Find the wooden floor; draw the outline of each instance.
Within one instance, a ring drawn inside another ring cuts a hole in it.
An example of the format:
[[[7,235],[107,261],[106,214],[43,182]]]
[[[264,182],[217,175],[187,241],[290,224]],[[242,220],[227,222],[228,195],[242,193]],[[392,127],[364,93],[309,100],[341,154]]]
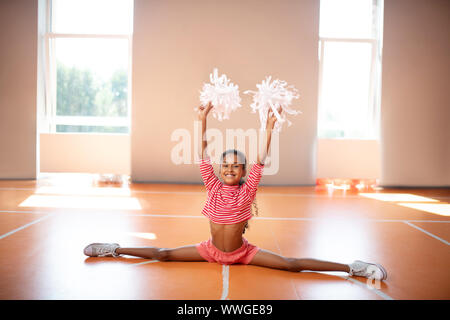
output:
[[[321,273],[307,272],[295,273],[252,266],[234,265],[228,267],[206,262],[160,262],[129,257],[113,258],[88,258],[83,255],[83,248],[91,242],[116,242],[123,246],[146,246],[173,247],[197,243],[210,237],[208,220],[200,214],[205,198],[204,186],[198,185],[169,185],[135,184],[112,185],[97,183],[92,176],[56,175],[34,181],[0,181],[0,299],[284,299],[450,299],[450,189],[441,189],[337,190],[324,187],[260,187],[257,196],[260,217],[250,220],[250,228],[244,236],[253,244],[286,256],[314,258],[349,263],[357,259],[380,263],[388,270],[388,279],[383,282],[367,282],[365,278],[349,277],[344,273]]]

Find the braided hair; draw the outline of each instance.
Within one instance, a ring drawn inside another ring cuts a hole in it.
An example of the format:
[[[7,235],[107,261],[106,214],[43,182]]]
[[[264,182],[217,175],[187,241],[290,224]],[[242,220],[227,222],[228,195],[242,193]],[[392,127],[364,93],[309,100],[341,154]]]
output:
[[[242,164],[243,164],[245,170],[247,163],[246,158],[244,154],[240,151],[235,149],[230,149],[225,151],[221,154],[221,158],[222,162],[225,158],[227,154],[233,154],[238,157],[238,162]],[[256,196],[252,203],[252,215],[254,216],[258,216],[259,209],[258,208],[256,200]],[[244,227],[243,234],[245,233],[246,229],[250,228],[249,227],[248,220],[247,220]],[[239,183],[240,186],[246,182],[242,178]]]

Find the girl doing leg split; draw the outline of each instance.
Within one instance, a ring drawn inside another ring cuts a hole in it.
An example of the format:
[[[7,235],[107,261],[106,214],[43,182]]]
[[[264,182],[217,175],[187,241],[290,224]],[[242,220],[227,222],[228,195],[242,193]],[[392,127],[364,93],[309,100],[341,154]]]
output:
[[[285,257],[266,250],[261,249],[251,244],[243,237],[248,221],[252,216],[251,207],[256,195],[257,187],[261,178],[265,160],[270,146],[272,131],[277,120],[273,114],[269,114],[266,125],[265,148],[258,155],[257,163],[252,166],[246,182],[242,183],[242,178],[246,176],[246,160],[244,154],[236,150],[228,150],[223,153],[220,169],[221,180],[215,175],[210,159],[207,155],[206,124],[208,115],[213,106],[210,102],[206,107],[202,106],[198,107],[198,118],[202,124],[202,134],[200,162],[200,172],[207,191],[207,200],[202,212],[210,221],[210,227],[211,235],[210,239],[195,245],[190,245],[174,248],[140,247],[121,247],[117,244],[92,243],[84,249],[84,253],[89,257],[127,255],[162,261],[205,261],[228,265],[233,264],[247,264],[284,270],[296,272],[305,271],[337,271],[346,272],[352,275],[365,277],[378,280],[386,280],[387,272],[381,265],[359,261],[348,264],[344,264],[314,259]]]

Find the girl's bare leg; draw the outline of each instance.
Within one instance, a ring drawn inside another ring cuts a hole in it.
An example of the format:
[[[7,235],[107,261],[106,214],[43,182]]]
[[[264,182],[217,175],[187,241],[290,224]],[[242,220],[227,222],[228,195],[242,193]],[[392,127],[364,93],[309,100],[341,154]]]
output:
[[[117,254],[129,255],[143,258],[148,259],[153,259],[161,261],[206,261],[198,252],[195,245],[189,245],[171,249],[163,248],[151,247],[147,247],[119,248],[115,250]]]
[[[343,264],[332,262],[313,259],[289,258],[282,256],[266,250],[260,249],[253,258],[250,264],[260,266],[291,271],[296,272],[305,270],[312,271],[335,271],[350,272],[350,268],[347,264]]]

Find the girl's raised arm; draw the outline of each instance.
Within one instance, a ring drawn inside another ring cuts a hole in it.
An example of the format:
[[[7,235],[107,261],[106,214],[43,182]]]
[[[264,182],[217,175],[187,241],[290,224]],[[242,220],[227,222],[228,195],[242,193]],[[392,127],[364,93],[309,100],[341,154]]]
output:
[[[269,108],[266,126],[266,132],[265,139],[262,144],[263,145],[263,149],[258,148],[258,154],[257,163],[261,165],[264,165],[265,160],[270,147],[272,131],[277,120],[277,118]],[[281,115],[282,110],[281,107],[278,109],[278,113]]]
[[[198,118],[201,122],[201,126],[202,130],[201,135],[201,150],[198,150],[200,154],[200,159],[205,159],[207,156],[207,141],[206,137],[207,117],[208,115],[213,106],[210,101],[207,106],[199,106],[198,111]]]
[[[209,158],[207,154],[207,141],[206,137],[207,117],[209,112],[213,106],[210,101],[206,107],[202,105],[198,109],[198,118],[201,122],[202,129],[201,138],[201,149],[199,150],[200,156],[200,171],[203,181],[208,192],[212,189],[216,187],[221,183],[215,174]]]

